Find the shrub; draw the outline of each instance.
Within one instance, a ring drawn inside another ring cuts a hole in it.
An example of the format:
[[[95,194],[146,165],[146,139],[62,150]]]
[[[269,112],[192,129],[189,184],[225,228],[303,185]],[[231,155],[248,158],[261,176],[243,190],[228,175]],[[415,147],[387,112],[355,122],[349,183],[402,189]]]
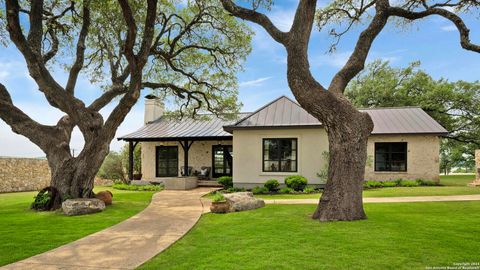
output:
[[[382,186],[385,187],[393,187],[397,186],[397,183],[393,181],[384,181],[383,183],[382,181]]]
[[[400,186],[400,183],[404,180],[401,178],[397,178],[399,179],[396,179],[392,182],[395,182],[397,186]]]
[[[379,188],[383,186],[382,182],[377,181],[373,181],[369,180],[370,181],[365,181],[363,184],[364,188],[366,189],[375,188]]]
[[[212,201],[215,202],[221,202],[225,201],[225,199],[223,195],[219,192],[215,192],[215,193],[212,198]]]
[[[413,187],[421,185],[416,181],[414,180],[403,180],[401,181],[400,182],[400,186],[403,187]]]
[[[316,190],[312,187],[307,186],[307,188],[306,186],[303,190],[304,193],[314,193],[315,191]]]
[[[270,179],[265,182],[264,187],[268,189],[268,190],[272,192],[278,190],[279,185],[280,185],[278,181],[279,180],[274,179]]]
[[[126,184],[120,183],[122,184],[116,183],[111,186],[115,189],[119,190],[138,191],[158,191],[163,190],[163,186],[159,185],[132,185]]]
[[[225,190],[224,189],[224,193],[229,193],[240,192],[244,192],[245,190],[245,188],[241,188],[231,187],[229,188]]]
[[[227,189],[233,187],[233,178],[230,176],[222,176],[218,178],[217,177],[217,182],[222,185],[223,185],[225,189]]]
[[[434,181],[421,179],[418,179],[416,180],[419,185],[424,186],[436,186],[440,185],[438,183]]]
[[[279,193],[285,194],[289,194],[294,193],[294,190],[293,189],[288,187],[285,187],[281,189],[280,188]]]
[[[296,191],[302,191],[305,187],[307,185],[308,181],[306,178],[300,175],[293,175],[285,178],[285,183],[287,187],[291,188]]]
[[[265,194],[269,192],[269,190],[265,187],[257,187],[259,186],[255,187],[252,189],[252,193],[255,194]]]

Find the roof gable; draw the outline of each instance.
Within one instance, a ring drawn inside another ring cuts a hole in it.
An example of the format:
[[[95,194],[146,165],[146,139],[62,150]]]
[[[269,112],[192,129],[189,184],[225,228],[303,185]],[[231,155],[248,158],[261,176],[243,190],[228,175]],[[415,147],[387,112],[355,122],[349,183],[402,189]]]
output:
[[[230,126],[226,126],[225,129],[228,130],[229,128],[262,127],[302,126],[321,126],[320,122],[306,111],[296,102],[285,96],[282,96],[267,104],[251,114],[247,116]]]

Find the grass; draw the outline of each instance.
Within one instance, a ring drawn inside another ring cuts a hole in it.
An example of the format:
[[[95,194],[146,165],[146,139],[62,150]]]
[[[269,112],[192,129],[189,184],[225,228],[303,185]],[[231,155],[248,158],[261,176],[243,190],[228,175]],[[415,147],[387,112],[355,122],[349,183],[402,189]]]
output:
[[[57,212],[35,212],[29,209],[29,206],[37,192],[29,192],[0,194],[0,233],[1,237],[0,246],[0,266],[4,265],[41,253],[78,239],[118,223],[134,215],[144,209],[150,202],[153,192],[122,191],[109,189],[114,195],[113,205],[106,208],[106,210],[98,214],[90,215],[69,217]],[[95,191],[107,189],[105,188],[100,188]]]
[[[440,176],[440,183],[444,186],[432,186],[410,187],[404,187],[382,188],[365,190],[363,193],[363,197],[392,197],[415,196],[434,196],[463,195],[480,194],[480,187],[470,187],[466,185],[473,181],[475,177],[474,175],[450,175],[448,176]],[[317,199],[321,196],[318,194],[289,194],[267,195],[256,195],[256,197],[267,199]]]
[[[193,229],[179,241],[144,265],[139,269],[424,269],[429,266],[450,266],[454,263],[471,262],[479,262],[478,251],[480,247],[480,228],[478,224],[480,217],[480,202],[437,202],[427,203],[365,204],[368,220],[349,222],[320,223],[309,218],[316,206],[311,205],[269,205],[264,208],[250,211],[227,214],[205,214]]]

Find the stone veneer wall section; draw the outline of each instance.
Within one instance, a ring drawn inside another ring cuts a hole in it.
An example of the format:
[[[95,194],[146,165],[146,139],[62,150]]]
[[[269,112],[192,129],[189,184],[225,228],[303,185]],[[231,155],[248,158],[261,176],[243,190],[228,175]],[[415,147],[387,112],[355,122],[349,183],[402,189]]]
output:
[[[46,159],[20,158],[6,158],[0,157],[0,193],[8,192],[31,191],[39,190],[49,185],[50,179],[50,170]]]
[[[156,146],[178,146],[178,151],[179,157],[178,164],[179,168],[178,171],[180,177],[181,168],[184,164],[184,155],[183,150],[179,142],[173,141],[168,141],[166,142],[142,142],[141,163],[142,161],[142,179],[148,180],[163,179],[156,177],[156,152]],[[189,166],[193,167],[192,172],[196,170],[199,171],[202,166],[212,167],[212,145],[232,145],[232,141],[222,140],[214,141],[194,141],[189,151]]]

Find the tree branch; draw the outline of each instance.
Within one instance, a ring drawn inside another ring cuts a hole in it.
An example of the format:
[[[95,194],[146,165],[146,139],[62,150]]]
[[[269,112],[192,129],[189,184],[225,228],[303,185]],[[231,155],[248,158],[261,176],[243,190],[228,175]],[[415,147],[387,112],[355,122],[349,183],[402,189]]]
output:
[[[12,100],[5,86],[0,83],[0,118],[10,126],[15,133],[20,134],[26,137],[41,148],[45,152],[47,152],[53,140],[51,140],[55,133],[55,127],[42,125],[32,119],[21,110],[13,104]]]
[[[376,13],[368,27],[361,33],[354,50],[347,62],[339,72],[335,75],[330,84],[329,91],[340,93],[343,93],[348,83],[364,68],[365,62],[372,44],[375,39],[385,26],[388,20],[389,14],[388,12],[389,4],[387,0],[377,0],[375,5]]]
[[[460,43],[462,48],[475,52],[480,53],[480,45],[475,44],[470,41],[470,30],[459,16],[454,13],[442,8],[433,8],[429,7],[424,11],[416,12],[397,7],[390,7],[389,10],[390,14],[395,16],[404,18],[410,20],[422,19],[428,16],[434,15],[438,15],[447,19],[451,21],[455,25],[459,32],[460,36]]]
[[[237,5],[231,0],[220,0],[224,8],[233,15],[239,18],[250,21],[256,23],[264,28],[270,35],[273,39],[282,44],[285,44],[288,38],[289,33],[283,32],[278,29],[267,16],[261,13],[257,12],[253,10],[244,8]]]
[[[85,42],[89,31],[90,21],[90,0],[85,0],[83,3],[83,18],[82,27],[78,38],[76,50],[76,58],[74,63],[70,71],[68,80],[65,89],[69,94],[73,95],[79,73],[83,67],[84,62],[86,45]]]

